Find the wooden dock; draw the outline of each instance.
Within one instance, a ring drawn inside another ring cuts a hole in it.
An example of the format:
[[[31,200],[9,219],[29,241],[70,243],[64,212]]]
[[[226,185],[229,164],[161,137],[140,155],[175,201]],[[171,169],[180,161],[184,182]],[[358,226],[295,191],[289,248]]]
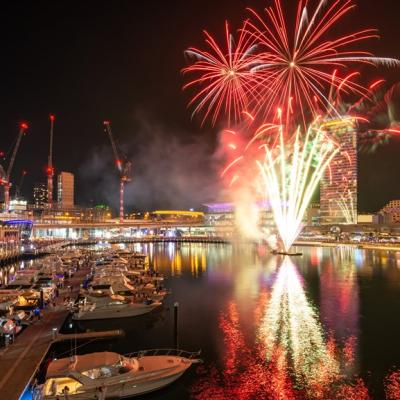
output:
[[[110,330],[106,331],[94,331],[79,333],[61,334],[57,334],[52,343],[60,342],[68,340],[78,340],[95,339],[93,338],[100,339],[105,339],[124,336],[125,334],[123,330]]]
[[[54,340],[54,333],[53,329],[59,330],[63,324],[69,313],[62,304],[63,291],[55,307],[49,306],[43,311],[43,316],[40,320],[29,326],[14,340],[16,341],[0,352],[0,398],[10,400],[18,400],[35,375],[38,368],[45,357],[50,347]],[[89,270],[84,269],[77,272],[68,284],[73,285],[75,289],[72,294],[68,293],[71,297],[77,295],[79,291],[79,286]]]

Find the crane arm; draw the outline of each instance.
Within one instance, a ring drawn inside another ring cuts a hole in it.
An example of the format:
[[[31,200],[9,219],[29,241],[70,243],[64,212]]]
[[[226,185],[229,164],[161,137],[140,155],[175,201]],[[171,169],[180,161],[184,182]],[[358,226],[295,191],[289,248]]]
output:
[[[120,158],[115,142],[112,132],[110,122],[108,121],[104,121],[105,130],[109,137],[111,144],[115,160],[116,165],[119,171],[122,172],[122,161]]]
[[[21,173],[20,181],[19,182],[15,189],[16,191],[16,197],[19,198],[21,191],[25,176],[27,175],[27,171],[25,170],[24,169]]]
[[[50,139],[49,148],[48,165],[48,169],[52,171],[53,165],[53,137],[54,123],[55,117],[54,115],[50,115]]]
[[[20,144],[22,137],[27,129],[28,129],[28,125],[25,123],[20,123],[20,128],[15,146],[14,147],[13,152],[7,169],[6,178],[8,183],[10,181],[10,177],[15,160]]]
[[[20,181],[19,182],[18,187],[20,190],[23,184],[24,180],[24,179],[27,174],[27,171],[25,170],[24,169],[21,173]]]

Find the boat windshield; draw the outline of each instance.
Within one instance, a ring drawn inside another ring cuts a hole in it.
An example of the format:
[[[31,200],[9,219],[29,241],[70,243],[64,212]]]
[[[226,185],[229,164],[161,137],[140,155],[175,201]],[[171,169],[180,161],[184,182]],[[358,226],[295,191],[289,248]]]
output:
[[[96,379],[107,378],[127,373],[133,369],[133,365],[126,359],[122,358],[118,363],[111,365],[104,366],[80,372],[84,375],[92,379]]]

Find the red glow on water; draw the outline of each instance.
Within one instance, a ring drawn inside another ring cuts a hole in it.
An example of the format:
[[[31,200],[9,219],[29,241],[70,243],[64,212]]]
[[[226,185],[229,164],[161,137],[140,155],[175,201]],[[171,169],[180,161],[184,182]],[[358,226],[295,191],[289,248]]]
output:
[[[352,384],[344,384],[339,387],[336,393],[335,399],[340,400],[370,400],[371,398],[369,394],[368,390],[365,384],[361,378],[359,378]]]
[[[357,339],[354,335],[348,338],[345,342],[343,350],[344,359],[346,364],[349,365],[353,364],[355,360],[355,356]]]
[[[385,389],[386,399],[389,400],[400,400],[400,370],[393,372],[386,377],[385,382]]]

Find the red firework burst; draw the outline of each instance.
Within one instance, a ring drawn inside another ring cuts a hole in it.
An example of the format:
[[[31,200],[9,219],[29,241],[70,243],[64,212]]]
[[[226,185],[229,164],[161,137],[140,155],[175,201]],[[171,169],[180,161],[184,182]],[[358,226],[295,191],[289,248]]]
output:
[[[235,44],[233,36],[230,32],[228,22],[225,22],[225,47],[220,47],[216,40],[206,31],[204,32],[209,50],[203,50],[193,47],[189,48],[185,53],[195,60],[193,64],[183,69],[183,74],[194,74],[195,78],[184,86],[184,89],[195,87],[200,89],[190,101],[189,105],[194,107],[193,115],[203,110],[204,114],[203,122],[210,116],[213,126],[220,115],[225,115],[228,120],[228,125],[232,121],[236,122],[240,120],[242,113],[257,96],[254,88],[259,86],[258,75],[252,71],[252,67],[257,64],[255,37],[248,35],[241,29],[238,33],[238,39]]]
[[[397,60],[386,58],[379,58],[366,51],[355,50],[351,47],[368,39],[378,37],[376,30],[369,29],[353,32],[340,36],[334,34],[334,28],[355,6],[351,0],[334,0],[330,6],[328,0],[319,0],[314,11],[309,13],[308,6],[309,0],[299,0],[294,27],[288,26],[286,17],[280,0],[275,0],[273,6],[265,8],[266,16],[265,20],[253,10],[249,9],[253,17],[251,21],[246,22],[245,29],[249,35],[253,36],[258,44],[262,61],[259,65],[253,67],[252,71],[264,76],[262,81],[267,90],[264,96],[265,100],[261,110],[267,118],[274,117],[277,107],[281,107],[289,117],[295,108],[304,119],[308,114],[312,118],[322,110],[329,111],[336,111],[329,100],[328,90],[332,87],[342,91],[355,92],[362,95],[367,93],[366,88],[350,80],[351,74],[342,79],[338,74],[332,72],[332,68],[346,68],[351,64],[357,63],[397,65]],[[293,35],[289,34],[293,30]]]

